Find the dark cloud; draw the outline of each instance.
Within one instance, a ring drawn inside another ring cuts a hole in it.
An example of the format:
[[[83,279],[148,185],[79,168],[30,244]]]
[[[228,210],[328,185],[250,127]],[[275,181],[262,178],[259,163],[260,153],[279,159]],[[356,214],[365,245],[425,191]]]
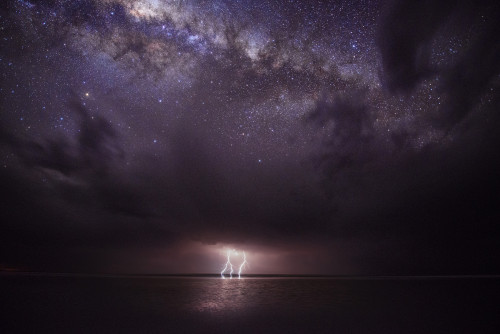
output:
[[[450,119],[451,125],[460,121],[478,105],[481,103],[481,98],[490,92],[490,88],[498,86],[498,77],[500,73],[500,24],[498,22],[491,22],[473,42],[469,50],[457,61],[456,65],[444,71],[441,89],[448,99],[446,104],[441,111],[445,117]],[[500,10],[497,5],[497,8],[493,8],[496,18],[500,20]]]
[[[315,108],[308,116],[308,120],[314,123],[319,128],[327,128],[328,132],[322,141],[323,151],[316,161],[319,167],[327,174],[333,175],[343,170],[366,164],[373,158],[374,137],[373,122],[368,106],[364,97],[367,92],[361,91],[355,91],[342,94],[337,94],[333,97],[331,102],[324,100],[319,100]]]
[[[423,79],[434,73],[430,62],[431,44],[441,24],[445,21],[457,4],[457,0],[447,1],[394,1],[386,3],[386,12],[382,17],[379,30],[378,41],[382,56],[382,60],[384,68],[383,77],[387,86],[394,91],[411,89]]]
[[[80,120],[78,125],[79,131],[74,143],[72,138],[56,138],[44,140],[28,140],[4,133],[3,141],[16,149],[21,160],[29,167],[44,168],[58,172],[68,176],[81,175],[88,172],[98,175],[106,174],[109,166],[114,159],[122,159],[124,154],[116,137],[116,133],[107,120],[99,116],[91,116],[79,100],[72,100],[69,106],[77,115]]]
[[[7,194],[14,191],[15,195],[6,203],[6,207],[24,202],[29,206],[39,202],[36,198],[48,196],[25,215],[22,210],[6,211],[5,221],[9,222],[5,235],[6,249],[25,244],[26,251],[8,256],[8,260],[47,270],[60,266],[72,270],[82,265],[77,261],[69,265],[70,256],[58,257],[53,254],[67,249],[75,257],[85,257],[85,247],[96,247],[105,251],[127,247],[150,247],[170,241],[172,236],[209,242],[258,240],[262,242],[285,236],[294,240],[298,232],[314,235],[316,230],[310,227],[319,224],[320,213],[316,210],[325,208],[315,202],[322,199],[321,194],[303,185],[302,175],[296,181],[291,174],[285,179],[274,172],[255,175],[254,171],[242,168],[232,172],[233,166],[225,167],[218,157],[224,153],[209,145],[202,131],[194,132],[188,122],[178,127],[178,131],[163,139],[170,142],[171,152],[166,159],[147,159],[138,164],[136,169],[123,174],[119,171],[125,159],[119,134],[105,118],[90,115],[80,99],[73,97],[68,106],[79,118],[77,138],[59,137],[51,139],[39,138],[35,140],[20,139],[5,132],[3,143],[16,150],[21,163],[21,173],[4,173],[5,179],[14,178],[3,191]],[[54,255],[54,262],[47,267],[36,267],[37,258],[27,258],[28,254],[38,249],[40,258]],[[45,184],[33,183],[32,178],[42,178],[50,187],[50,193],[45,194]],[[48,234],[39,235],[33,232],[40,228],[49,230]],[[35,220],[40,224],[35,230],[31,226]],[[303,223],[307,219],[307,229]]]
[[[440,91],[446,98],[445,104],[441,107],[435,123],[443,127],[452,126],[460,121],[480,103],[481,98],[495,82],[500,72],[499,62],[500,54],[500,37],[499,31],[500,7],[497,2],[484,0],[471,3],[452,0],[448,1],[389,1],[381,20],[377,39],[382,57],[383,70],[382,77],[387,87],[394,92],[403,92],[411,94],[423,80],[433,77],[438,77]],[[455,61],[448,62],[445,66],[436,64],[431,55],[436,47],[436,40],[463,33],[466,29],[470,29],[468,45]],[[450,26],[454,27],[450,32]]]

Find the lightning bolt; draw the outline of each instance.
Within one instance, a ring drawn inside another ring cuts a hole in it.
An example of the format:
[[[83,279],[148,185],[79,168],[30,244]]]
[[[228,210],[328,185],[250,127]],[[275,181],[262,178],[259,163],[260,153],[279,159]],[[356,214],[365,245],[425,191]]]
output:
[[[239,269],[238,274],[238,278],[241,279],[241,273],[243,269],[247,263],[246,259],[246,255],[244,251],[243,252],[243,261],[240,266]]]
[[[234,271],[233,263],[232,265],[231,260],[231,256],[233,252],[236,256],[239,253],[235,250],[227,250],[227,260],[222,271],[221,272],[221,276],[223,279],[226,278],[224,274],[227,271],[229,271],[230,278],[232,278],[232,275]],[[238,278],[241,279],[241,274],[244,268],[248,265],[248,261],[246,259],[246,254],[243,250],[243,261],[240,265],[238,269]]]
[[[224,267],[222,271],[221,272],[221,277],[224,278],[225,278],[224,273],[228,268],[229,266],[230,270],[230,278],[232,278],[233,268],[233,266],[230,260],[231,252],[233,251],[229,250],[227,252],[227,262],[226,262]]]

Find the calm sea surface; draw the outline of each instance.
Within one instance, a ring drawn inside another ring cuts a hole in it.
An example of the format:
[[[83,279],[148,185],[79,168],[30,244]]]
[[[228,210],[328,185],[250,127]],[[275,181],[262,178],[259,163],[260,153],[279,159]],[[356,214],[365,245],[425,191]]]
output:
[[[500,333],[500,278],[415,278],[353,279],[311,278],[246,278],[242,279],[145,277],[93,277],[2,274],[0,278],[0,333],[259,333],[277,332],[282,333]]]

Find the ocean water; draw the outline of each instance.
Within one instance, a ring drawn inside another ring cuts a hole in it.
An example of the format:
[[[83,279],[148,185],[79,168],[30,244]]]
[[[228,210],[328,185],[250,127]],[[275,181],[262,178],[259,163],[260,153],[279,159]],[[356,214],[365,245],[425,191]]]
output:
[[[259,278],[223,279],[212,277],[122,277],[0,274],[0,333],[272,333],[500,333],[500,279],[496,278]]]

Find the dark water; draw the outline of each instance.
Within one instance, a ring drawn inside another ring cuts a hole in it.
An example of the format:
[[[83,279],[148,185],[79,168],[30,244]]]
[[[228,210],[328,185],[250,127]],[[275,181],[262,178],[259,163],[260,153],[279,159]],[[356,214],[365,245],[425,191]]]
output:
[[[87,277],[24,275],[0,275],[0,333],[213,333],[461,333],[500,333],[500,280],[493,278],[439,278],[372,279],[256,278],[235,279],[201,278],[127,277]]]

